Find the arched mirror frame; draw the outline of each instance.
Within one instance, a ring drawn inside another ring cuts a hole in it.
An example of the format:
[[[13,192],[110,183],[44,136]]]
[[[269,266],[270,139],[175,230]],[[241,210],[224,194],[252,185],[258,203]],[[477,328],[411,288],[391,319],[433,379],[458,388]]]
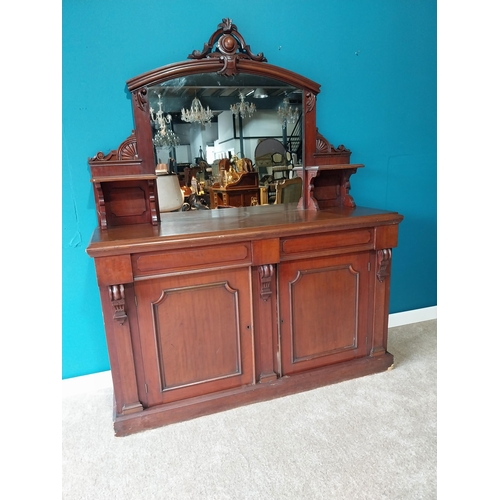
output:
[[[334,147],[316,129],[316,98],[320,90],[320,85],[305,77],[287,69],[269,64],[262,53],[254,54],[230,19],[224,19],[201,51],[195,50],[189,55],[187,61],[170,64],[148,72],[127,81],[127,86],[132,96],[135,130],[118,148],[106,155],[101,152],[89,159],[97,213],[101,230],[111,226],[142,223],[158,224],[160,220],[157,195],[155,170],[156,166],[150,122],[148,87],[173,79],[201,73],[216,73],[226,77],[241,73],[272,78],[301,89],[303,93],[302,106],[303,128],[303,165],[296,168],[296,175],[303,177],[303,192],[297,208],[318,210],[336,206],[354,207],[355,203],[349,193],[349,178],[361,165],[350,165],[350,151],[343,146]]]

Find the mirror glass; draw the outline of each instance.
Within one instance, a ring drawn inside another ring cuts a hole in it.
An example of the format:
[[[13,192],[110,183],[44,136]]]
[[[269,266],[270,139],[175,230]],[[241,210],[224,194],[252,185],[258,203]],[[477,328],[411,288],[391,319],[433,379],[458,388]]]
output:
[[[202,160],[216,169],[219,159],[237,157],[251,160],[254,171],[258,171],[260,177],[272,173],[272,167],[281,165],[300,164],[302,159],[302,90],[280,81],[267,77],[241,73],[229,78],[215,73],[202,73],[169,80],[148,88],[151,122],[153,132],[156,163],[166,165],[168,172],[182,174],[186,166],[196,166]],[[259,143],[269,138],[276,147],[276,151],[270,146],[262,149],[266,152],[259,157],[255,156]]]

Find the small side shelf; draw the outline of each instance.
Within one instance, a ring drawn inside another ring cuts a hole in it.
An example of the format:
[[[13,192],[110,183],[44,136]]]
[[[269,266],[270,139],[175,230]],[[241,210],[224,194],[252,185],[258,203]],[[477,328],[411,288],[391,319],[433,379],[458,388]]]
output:
[[[111,226],[148,223],[158,225],[158,212],[156,200],[156,175],[140,175],[121,176],[117,178],[111,176],[92,178],[96,208],[97,209],[99,228],[106,229]]]
[[[303,168],[296,168],[297,175],[303,178],[304,188],[303,208],[313,210],[318,210],[336,207],[345,207],[354,208],[356,205],[353,197],[349,194],[350,188],[350,177],[357,172],[357,168],[363,168],[364,164],[335,164],[331,165],[323,165]]]
[[[106,155],[100,152],[88,160],[90,168],[99,227],[104,230],[111,226],[147,223],[157,225],[159,221],[159,210],[157,198],[156,175],[147,171],[143,161],[139,156],[137,148],[137,139],[134,130],[131,135],[116,149]]]

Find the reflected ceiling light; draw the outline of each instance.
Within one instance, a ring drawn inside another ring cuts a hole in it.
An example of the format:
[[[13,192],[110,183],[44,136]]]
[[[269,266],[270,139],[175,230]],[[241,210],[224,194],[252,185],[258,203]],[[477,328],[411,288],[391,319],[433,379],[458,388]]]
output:
[[[256,98],[267,98],[268,96],[267,92],[262,88],[256,88],[253,94],[253,97]]]
[[[197,122],[201,124],[209,123],[214,115],[212,111],[208,106],[204,109],[199,99],[195,97],[192,102],[190,110],[182,109],[182,114],[181,119],[186,122],[193,123]]]
[[[150,116],[154,127],[157,131],[153,139],[153,144],[156,146],[165,147],[165,146],[170,148],[180,145],[180,138],[171,130],[171,125],[172,118],[170,114],[164,114],[162,107],[161,94],[157,94],[159,99],[158,104],[158,110],[155,114],[153,107],[150,107]]]
[[[230,105],[230,109],[235,116],[239,115],[244,119],[247,115],[251,117],[256,110],[256,107],[254,103],[249,104],[248,102],[244,101],[244,95],[240,90],[239,94],[240,102]]]
[[[288,123],[294,124],[298,120],[299,112],[297,107],[292,107],[287,96],[283,100],[283,104],[278,107],[277,114],[281,119],[284,127]]]

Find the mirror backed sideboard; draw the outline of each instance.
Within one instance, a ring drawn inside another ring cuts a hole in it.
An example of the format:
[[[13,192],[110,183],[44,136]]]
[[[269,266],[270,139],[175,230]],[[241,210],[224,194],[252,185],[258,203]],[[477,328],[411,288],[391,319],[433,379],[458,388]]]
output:
[[[320,86],[306,77],[268,63],[262,52],[254,54],[232,20],[224,18],[201,50],[194,50],[185,61],[161,67],[129,80],[135,128],[116,150],[89,158],[98,225],[86,250],[94,260],[101,301],[114,390],[114,425],[116,436],[124,435],[389,369],[394,357],[386,351],[392,250],[398,244],[398,226],[404,217],[396,212],[356,206],[351,190],[351,178],[363,165],[350,163],[351,152],[342,145],[335,147],[316,128],[317,97]],[[165,212],[160,187],[168,177],[172,182],[176,208]],[[271,202],[266,190],[274,183],[278,201]],[[211,193],[207,203],[203,198],[203,191]]]

